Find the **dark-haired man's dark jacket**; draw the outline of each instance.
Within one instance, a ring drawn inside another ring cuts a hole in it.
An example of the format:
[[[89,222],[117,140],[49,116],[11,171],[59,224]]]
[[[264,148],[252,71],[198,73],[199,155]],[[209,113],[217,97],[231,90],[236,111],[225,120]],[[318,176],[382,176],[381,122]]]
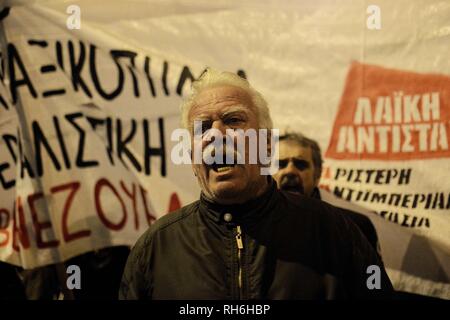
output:
[[[391,298],[392,285],[375,251],[360,231],[345,215],[337,213],[332,207],[318,200],[277,190],[272,179],[270,187],[262,196],[243,205],[225,206],[209,202],[203,196],[197,201],[161,218],[138,240],[129,257],[123,276],[119,295],[120,299],[326,299]],[[371,264],[379,267],[378,275],[367,274],[367,269]],[[381,289],[368,289],[374,285]]]
[[[356,224],[372,246],[377,252],[381,259],[378,237],[376,230],[373,224],[369,218],[363,214],[343,208],[338,207],[334,206],[337,210],[348,216],[351,221]],[[316,187],[313,192],[311,197],[321,200],[320,190]]]

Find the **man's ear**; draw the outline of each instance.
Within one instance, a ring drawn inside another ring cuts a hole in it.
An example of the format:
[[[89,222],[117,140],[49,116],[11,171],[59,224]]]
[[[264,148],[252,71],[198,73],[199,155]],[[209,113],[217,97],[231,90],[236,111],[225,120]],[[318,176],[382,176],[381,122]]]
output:
[[[197,177],[197,172],[194,161],[193,156],[193,150],[191,149],[190,148],[189,153],[191,160],[191,164],[192,170],[195,176]]]
[[[319,187],[319,183],[320,181],[321,175],[317,175],[319,176],[315,176],[314,179],[314,186],[318,188]]]

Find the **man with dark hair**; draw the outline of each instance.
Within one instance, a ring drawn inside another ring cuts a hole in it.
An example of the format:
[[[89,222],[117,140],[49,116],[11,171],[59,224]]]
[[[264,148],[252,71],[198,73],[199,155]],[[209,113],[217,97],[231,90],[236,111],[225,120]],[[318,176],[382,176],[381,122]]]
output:
[[[319,183],[322,172],[322,167],[323,161],[320,148],[317,142],[307,137],[300,133],[293,132],[289,132],[279,138],[279,171],[273,176],[277,183],[279,188],[283,190],[304,194],[317,199],[321,199],[321,192],[326,192],[318,188]],[[346,209],[338,208],[339,211],[347,215],[360,229],[369,241],[374,249],[379,253],[379,246],[377,233],[370,219],[364,215]]]
[[[306,195],[311,196],[316,192],[321,175],[323,162],[320,148],[317,142],[299,133],[288,133],[279,137],[279,170],[274,176],[280,188],[284,190],[301,193]]]

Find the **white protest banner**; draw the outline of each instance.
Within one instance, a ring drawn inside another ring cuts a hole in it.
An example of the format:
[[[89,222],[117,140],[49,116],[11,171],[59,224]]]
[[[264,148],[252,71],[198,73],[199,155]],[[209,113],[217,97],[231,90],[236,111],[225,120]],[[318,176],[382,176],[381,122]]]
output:
[[[189,165],[175,165],[169,157],[176,142],[170,139],[172,131],[179,127],[179,105],[191,82],[208,66],[238,73],[244,77],[268,99],[275,127],[300,131],[318,141],[325,155],[325,167],[322,184],[335,194],[374,211],[389,222],[428,239],[443,252],[450,253],[450,227],[449,94],[450,62],[448,54],[450,3],[436,0],[396,1],[379,0],[375,6],[363,1],[272,1],[262,4],[258,1],[125,1],[6,1],[2,12],[0,107],[0,259],[27,268],[58,262],[90,250],[118,244],[132,245],[154,219],[199,198],[199,190]]]

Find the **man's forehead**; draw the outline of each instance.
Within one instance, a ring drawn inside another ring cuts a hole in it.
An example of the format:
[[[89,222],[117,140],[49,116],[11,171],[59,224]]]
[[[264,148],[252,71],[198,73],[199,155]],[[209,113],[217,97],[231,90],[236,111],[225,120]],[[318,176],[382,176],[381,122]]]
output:
[[[298,143],[294,141],[280,141],[278,147],[279,145],[279,158],[281,159],[292,158],[298,158],[307,160],[311,161],[312,159],[312,151],[310,147],[308,146],[303,146]]]
[[[195,98],[191,113],[198,113],[203,111],[207,111],[219,109],[222,109],[226,107],[237,106],[249,107],[252,105],[250,97],[247,92],[240,88],[232,86],[220,86],[218,87],[208,88],[199,93],[197,97]]]

